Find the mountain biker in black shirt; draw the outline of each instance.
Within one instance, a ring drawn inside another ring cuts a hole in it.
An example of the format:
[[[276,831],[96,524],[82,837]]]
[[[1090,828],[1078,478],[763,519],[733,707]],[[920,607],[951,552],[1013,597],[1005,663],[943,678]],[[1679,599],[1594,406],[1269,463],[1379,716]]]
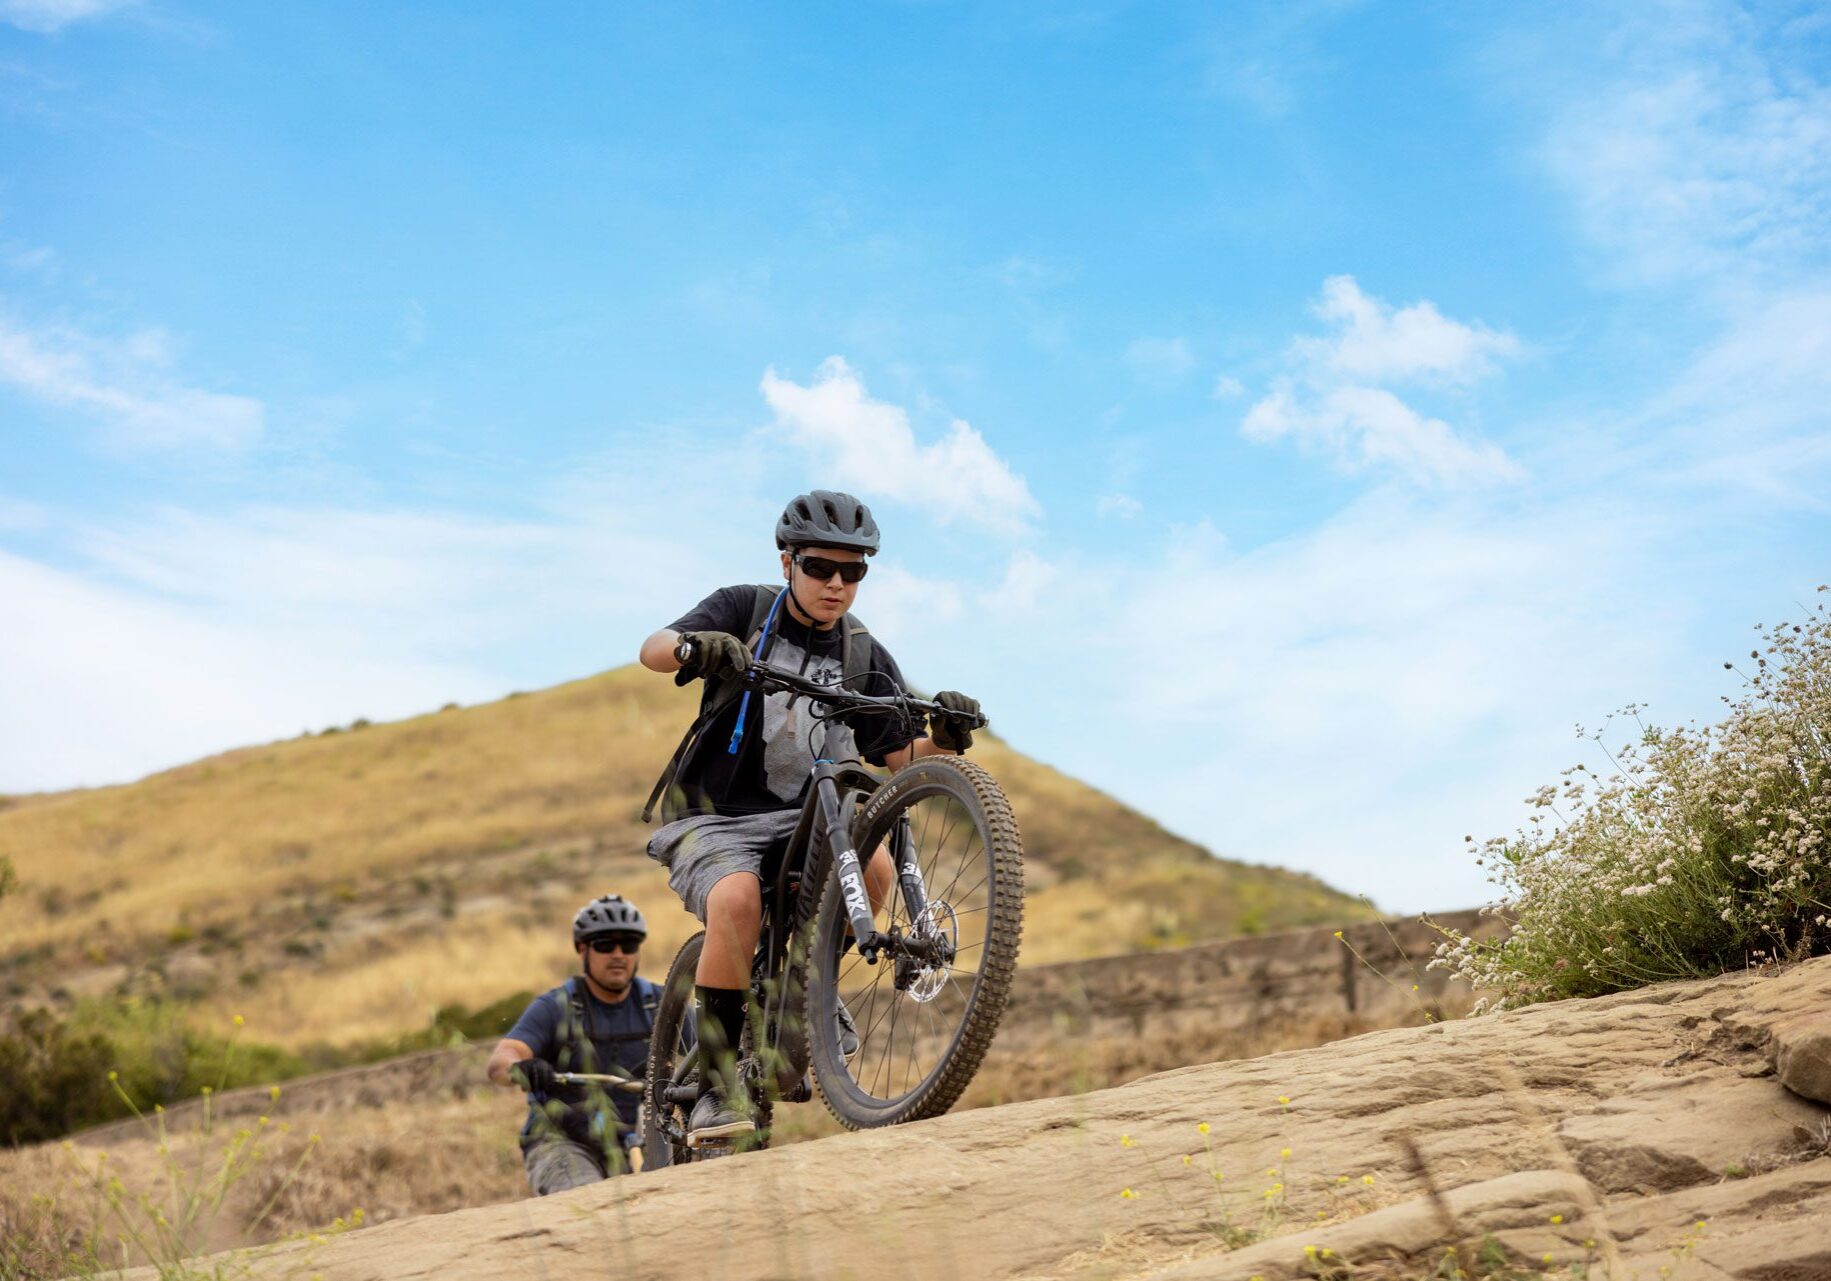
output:
[[[915,737],[894,717],[834,718],[818,731],[815,710],[794,695],[738,692],[736,678],[755,660],[864,693],[891,693],[904,685],[893,657],[849,613],[879,542],[879,530],[867,506],[849,494],[816,489],[789,502],[775,529],[784,586],[737,586],[718,589],[687,614],[645,639],[638,657],[649,670],[707,682],[701,716],[658,786],[665,822],[648,844],[649,855],[669,868],[670,885],[707,928],[696,976],[702,1092],[689,1121],[688,1145],[735,1138],[755,1128],[731,1062],[746,1018],[751,967],[761,927],[761,869],[766,853],[793,834],[817,751],[829,759],[859,758],[893,770],[923,756],[964,753],[979,703],[951,690],[934,696],[951,714],[932,717],[928,735]],[[864,874],[874,910],[895,879],[888,854],[880,848],[867,861]]]

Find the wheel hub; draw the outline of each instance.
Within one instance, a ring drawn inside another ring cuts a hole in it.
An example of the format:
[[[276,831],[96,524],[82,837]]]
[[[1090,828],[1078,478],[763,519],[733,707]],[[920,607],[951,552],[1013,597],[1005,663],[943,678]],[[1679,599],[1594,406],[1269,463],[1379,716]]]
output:
[[[925,1004],[935,999],[949,982],[952,967],[945,961],[938,963],[904,955],[898,957],[896,986],[916,1002]],[[958,929],[956,914],[946,900],[932,899],[912,929],[912,936],[925,942],[940,942],[938,953],[950,961],[957,951]]]

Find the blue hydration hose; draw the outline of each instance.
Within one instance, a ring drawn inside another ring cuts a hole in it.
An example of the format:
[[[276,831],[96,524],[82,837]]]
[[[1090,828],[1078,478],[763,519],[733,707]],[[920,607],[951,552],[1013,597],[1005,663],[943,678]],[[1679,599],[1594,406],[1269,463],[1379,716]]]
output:
[[[748,707],[754,690],[746,690],[743,695],[726,754],[734,756],[738,753],[746,721]],[[777,596],[767,616],[759,636],[755,658],[760,662],[772,629],[775,618],[788,591],[793,589],[785,587]]]

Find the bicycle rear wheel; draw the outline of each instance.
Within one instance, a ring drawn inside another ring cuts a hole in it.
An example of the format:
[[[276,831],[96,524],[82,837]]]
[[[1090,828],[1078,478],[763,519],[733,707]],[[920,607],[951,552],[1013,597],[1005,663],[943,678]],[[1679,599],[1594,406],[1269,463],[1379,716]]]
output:
[[[698,1067],[693,1033],[696,1026],[695,976],[704,942],[704,931],[689,938],[671,962],[654,1020],[645,1086],[640,1113],[640,1138],[645,1170],[655,1170],[691,1159],[691,1152],[686,1143],[686,1120],[692,1104],[684,1106],[668,1098],[668,1090],[698,1084]]]
[[[977,1071],[1002,1017],[1021,939],[1023,897],[1022,842],[1008,801],[986,770],[958,757],[938,755],[905,766],[868,799],[853,823],[852,838],[863,862],[882,846],[900,861],[906,850],[919,870],[927,904],[912,921],[903,885],[893,885],[874,912],[874,926],[882,933],[922,939],[935,959],[884,956],[871,966],[855,950],[837,876],[826,883],[815,925],[807,1003],[814,1078],[830,1111],[847,1128],[872,1128],[940,1115],[953,1105]],[[842,1000],[856,1028],[857,1050],[847,1057],[839,1021]]]

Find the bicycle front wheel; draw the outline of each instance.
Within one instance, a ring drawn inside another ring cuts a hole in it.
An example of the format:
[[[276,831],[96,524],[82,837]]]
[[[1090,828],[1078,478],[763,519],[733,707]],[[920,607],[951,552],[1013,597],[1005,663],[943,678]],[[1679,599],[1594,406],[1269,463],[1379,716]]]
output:
[[[1022,932],[1023,876],[1021,838],[1007,798],[984,768],[957,757],[937,755],[907,765],[870,797],[854,821],[852,835],[861,860],[880,869],[873,889],[874,925],[882,934],[919,940],[921,949],[867,963],[856,950],[837,876],[826,883],[815,925],[807,1005],[814,1076],[828,1109],[848,1128],[874,1128],[943,1114],[953,1105],[970,1082],[991,1043],[1008,996]],[[919,872],[921,908],[911,911],[910,864]],[[905,875],[882,875],[899,867]]]

